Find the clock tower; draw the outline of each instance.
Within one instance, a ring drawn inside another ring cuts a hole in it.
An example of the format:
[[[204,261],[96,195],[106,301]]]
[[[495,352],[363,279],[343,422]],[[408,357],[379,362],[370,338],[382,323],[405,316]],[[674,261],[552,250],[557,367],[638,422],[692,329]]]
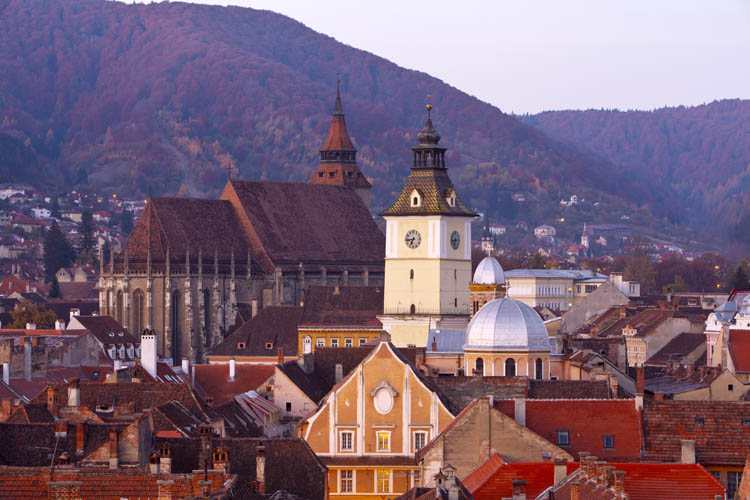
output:
[[[441,137],[431,122],[431,105],[427,104],[428,117],[423,130],[418,133],[418,145],[412,148],[413,165],[401,193],[393,205],[381,213],[387,222],[386,231],[384,309],[381,320],[396,346],[416,345],[420,347],[429,345],[429,329],[465,329],[468,323],[470,310],[471,254],[471,222],[477,215],[461,201],[448,175],[445,160],[446,149],[438,145]]]

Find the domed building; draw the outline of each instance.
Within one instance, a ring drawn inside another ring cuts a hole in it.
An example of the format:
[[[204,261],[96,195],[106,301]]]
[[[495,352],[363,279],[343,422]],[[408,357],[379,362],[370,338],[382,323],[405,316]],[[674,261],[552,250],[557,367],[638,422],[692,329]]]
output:
[[[475,314],[468,326],[465,337],[464,352],[465,373],[488,376],[524,376],[537,379],[548,379],[550,375],[550,347],[547,330],[540,316],[529,306],[517,300],[506,298],[491,300]]]
[[[498,260],[491,256],[487,256],[478,265],[474,273],[470,288],[471,316],[475,314],[489,301],[505,297],[506,293],[506,284],[504,271]]]

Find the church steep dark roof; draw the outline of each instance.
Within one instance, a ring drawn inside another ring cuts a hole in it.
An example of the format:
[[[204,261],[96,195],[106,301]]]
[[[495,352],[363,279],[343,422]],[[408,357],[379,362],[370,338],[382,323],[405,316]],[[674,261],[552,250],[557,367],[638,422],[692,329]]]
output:
[[[247,257],[248,243],[243,231],[238,231],[240,222],[232,206],[228,201],[187,198],[156,197],[149,200],[145,212],[139,219],[126,244],[126,252],[130,263],[145,262],[150,248],[152,261],[163,262],[169,248],[172,264],[182,264],[188,249],[191,254],[191,260],[196,260],[201,250],[205,267],[213,262],[214,252],[222,260],[229,259],[233,251],[238,262],[245,262]]]
[[[250,237],[254,257],[265,267],[267,272],[273,271],[273,266],[297,266],[301,263],[337,266],[342,265],[383,266],[385,238],[360,198],[353,189],[346,187],[293,183],[237,180],[233,179],[227,185],[221,197],[234,205],[242,223]]]

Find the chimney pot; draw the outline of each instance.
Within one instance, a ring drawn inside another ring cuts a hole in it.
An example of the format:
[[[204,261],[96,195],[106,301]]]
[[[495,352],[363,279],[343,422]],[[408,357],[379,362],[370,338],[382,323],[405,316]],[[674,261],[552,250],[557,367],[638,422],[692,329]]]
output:
[[[85,442],[85,422],[80,422],[76,424],[76,454],[81,456],[84,452]]]
[[[624,494],[625,490],[624,491],[624,486],[625,476],[626,472],[621,470],[614,470],[614,481],[615,493],[620,494]]]
[[[236,363],[234,358],[229,359],[229,377],[228,379],[231,383],[231,381],[235,381],[236,369]]]
[[[681,442],[681,463],[686,464],[696,464],[695,447],[695,440],[683,439]]]
[[[564,480],[567,476],[567,465],[568,461],[564,458],[554,458],[554,485],[558,484]]]
[[[118,436],[116,430],[111,430],[109,434],[109,465],[110,469],[114,469],[118,468],[119,464],[118,443]]]
[[[10,367],[9,363],[5,362],[4,364],[3,362],[3,379],[2,379],[5,384],[8,385],[10,384]]]
[[[342,363],[338,362],[335,365],[335,383],[338,383],[337,384],[343,380],[343,367]]]
[[[614,475],[615,467],[607,464],[604,468],[604,481],[607,488],[614,488]]]
[[[570,498],[570,500],[579,500],[580,498],[580,486],[581,482],[579,481],[575,481],[571,483]]]
[[[254,318],[258,313],[258,299],[252,299],[251,304],[251,317]]]
[[[514,420],[520,425],[525,426],[526,416],[526,398],[514,398]]]
[[[605,469],[606,461],[600,460],[595,461],[595,479],[598,484],[604,484],[606,480]]]
[[[284,355],[283,348],[278,348],[277,351],[277,362],[279,365],[283,365],[284,361]]]

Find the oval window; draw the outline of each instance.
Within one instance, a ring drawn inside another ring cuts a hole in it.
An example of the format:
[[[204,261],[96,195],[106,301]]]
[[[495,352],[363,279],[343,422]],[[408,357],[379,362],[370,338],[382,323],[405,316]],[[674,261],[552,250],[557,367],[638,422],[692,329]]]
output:
[[[390,412],[393,407],[394,399],[392,394],[390,390],[386,388],[380,388],[376,393],[374,397],[374,402],[375,408],[378,412],[382,414],[386,414]]]

